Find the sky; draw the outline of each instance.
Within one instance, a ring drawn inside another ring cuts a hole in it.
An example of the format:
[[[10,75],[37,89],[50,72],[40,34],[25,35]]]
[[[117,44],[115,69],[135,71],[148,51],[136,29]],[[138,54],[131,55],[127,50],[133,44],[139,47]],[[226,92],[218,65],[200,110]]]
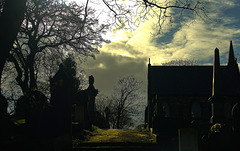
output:
[[[109,31],[104,37],[112,41],[108,44],[103,44],[102,48],[99,49],[100,53],[96,55],[96,59],[88,58],[83,67],[88,75],[93,75],[95,78],[95,86],[99,91],[101,93],[109,95],[118,79],[126,75],[134,75],[138,80],[143,81],[143,86],[144,94],[146,97],[147,83],[147,71],[148,57],[151,61],[151,65],[160,65],[165,62],[178,59],[193,59],[197,61],[199,65],[211,65],[213,62],[213,54],[216,47],[220,49],[220,58],[221,64],[226,64],[227,60],[230,40],[232,40],[236,57],[240,54],[240,3],[236,0],[205,0],[209,2],[207,8],[209,18],[202,19],[200,18],[195,18],[195,20],[186,17],[186,13],[181,19],[177,18],[173,15],[174,19],[174,23],[170,24],[164,24],[160,35],[156,36],[152,35],[158,31],[154,28],[153,23],[156,22],[156,18],[151,18],[144,22],[133,31],[123,30],[118,30],[114,32]],[[100,20],[107,19],[103,16],[100,16]]]

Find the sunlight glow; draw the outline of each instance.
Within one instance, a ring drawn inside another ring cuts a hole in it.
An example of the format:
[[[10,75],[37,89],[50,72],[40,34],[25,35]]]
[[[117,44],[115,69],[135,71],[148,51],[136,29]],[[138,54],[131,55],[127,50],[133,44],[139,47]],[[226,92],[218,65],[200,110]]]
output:
[[[105,69],[106,69],[106,66],[104,64],[100,63],[98,67],[98,68]]]
[[[194,58],[201,61],[201,62],[206,63],[212,59],[213,51],[214,47],[219,47],[222,55],[223,54],[228,51],[229,40],[233,40],[240,33],[240,29],[232,27],[230,28],[224,25],[212,22],[209,24],[198,18],[194,22],[190,19],[186,19],[184,23],[177,21],[169,26],[168,22],[164,23],[161,30],[163,32],[155,37],[152,35],[155,34],[157,29],[152,25],[157,22],[159,18],[153,18],[149,17],[149,20],[142,23],[134,30],[130,31],[116,28],[111,30],[102,36],[112,42],[108,44],[103,44],[102,48],[99,48],[100,52],[103,52],[118,56],[127,56],[125,57],[144,59],[151,58],[151,64],[160,65],[165,62],[178,59],[189,59]],[[98,10],[102,10],[95,14],[99,14],[99,19],[101,23],[107,22],[108,17],[106,12],[110,10],[103,4],[102,0],[90,0],[92,7]],[[224,17],[226,18],[222,18],[223,23],[225,22],[229,23],[233,18]],[[127,5],[129,2],[129,0],[121,0],[117,1],[120,3],[122,2]],[[86,0],[74,0],[78,3],[82,3],[86,2]],[[232,7],[232,2],[226,2],[227,7]],[[218,15],[214,12],[209,13],[210,17],[213,14]],[[100,5],[93,5],[93,3],[97,3]]]

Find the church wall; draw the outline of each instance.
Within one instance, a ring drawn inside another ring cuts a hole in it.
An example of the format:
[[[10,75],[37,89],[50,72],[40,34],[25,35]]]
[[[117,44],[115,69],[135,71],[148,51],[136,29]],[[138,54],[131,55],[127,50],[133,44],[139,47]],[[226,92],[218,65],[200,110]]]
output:
[[[181,127],[188,126],[190,126],[190,124],[192,120],[196,120],[198,121],[198,125],[201,125],[205,123],[209,123],[209,120],[211,116],[211,107],[209,102],[208,101],[208,97],[204,96],[164,96],[154,95],[154,100],[153,104],[154,108],[154,112],[152,120],[154,132],[161,133],[161,128],[171,127],[176,130]],[[191,113],[192,109],[192,104],[197,102],[200,106],[201,110],[201,116],[197,118],[193,118]],[[163,110],[164,105],[169,107],[167,112],[166,113],[166,108],[164,109]],[[174,128],[172,125],[173,123],[175,126]]]
[[[208,100],[208,97],[202,96],[158,96],[158,99],[155,101],[157,102],[162,105],[162,104],[166,103],[169,106],[170,110],[170,117],[175,118],[187,118],[192,117],[191,110],[192,104],[197,103],[200,105],[201,111],[201,118],[210,118],[211,112],[210,104]],[[162,108],[162,107],[163,106],[159,107]],[[161,110],[160,108],[159,110]]]
[[[170,125],[168,126],[168,124],[173,124],[173,123],[179,127],[194,127],[198,129],[200,133],[205,134],[209,131],[211,126],[210,122],[211,114],[211,104],[209,101],[207,96],[168,96],[152,95],[152,109],[153,107],[152,113],[153,113],[151,117],[150,118],[152,125],[153,131],[157,133],[160,133],[162,127],[171,127]],[[231,125],[232,119],[232,115],[231,110],[235,103],[237,102],[238,98],[236,97],[224,97],[223,109],[222,113],[224,114],[223,120],[224,118],[225,124],[223,125]],[[200,108],[200,112],[198,116],[193,116],[192,112],[193,108],[193,104],[197,104],[198,108]],[[162,108],[165,106],[165,109]]]

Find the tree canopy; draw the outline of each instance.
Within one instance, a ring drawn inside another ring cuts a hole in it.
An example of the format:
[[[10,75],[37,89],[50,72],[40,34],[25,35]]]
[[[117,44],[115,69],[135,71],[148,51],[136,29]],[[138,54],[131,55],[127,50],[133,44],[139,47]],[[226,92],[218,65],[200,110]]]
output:
[[[37,82],[39,75],[44,76],[43,72],[48,76],[47,71],[56,71],[58,66],[59,60],[66,58],[68,56],[72,57],[77,55],[94,57],[94,53],[98,53],[98,49],[102,43],[106,43],[110,41],[104,39],[102,36],[107,30],[108,26],[103,24],[99,24],[98,20],[94,13],[96,11],[88,6],[80,5],[74,2],[70,3],[65,3],[65,1],[51,0],[31,0],[27,2],[27,10],[25,14],[24,19],[17,37],[9,56],[9,61],[14,63],[18,75],[16,79],[22,90],[23,91],[33,88],[38,88]]]
[[[94,3],[98,6],[98,3],[88,0],[84,1],[80,6],[75,3],[65,3],[65,0],[57,1],[59,0],[6,0],[0,0],[0,28],[1,32],[0,39],[1,50],[0,69],[0,77],[1,77],[4,65],[17,34],[18,36],[13,48],[10,59],[15,65],[18,72],[18,83],[24,89],[28,87],[37,87],[36,83],[37,79],[37,73],[35,61],[37,56],[41,55],[39,60],[43,60],[41,57],[46,58],[47,51],[49,54],[54,53],[52,50],[68,55],[76,53],[87,56],[94,56],[94,52],[98,52],[97,46],[100,46],[102,42],[108,42],[101,37],[101,34],[106,30],[106,25],[99,25],[94,13],[93,9],[89,8],[89,3]],[[172,13],[181,15],[191,17],[188,12],[184,14],[185,11],[192,12],[192,17],[198,16],[202,17],[207,16],[206,11],[206,4],[201,0],[195,0],[191,1],[187,0],[168,0],[164,1],[142,0],[130,0],[126,1],[118,0],[100,0],[108,9],[109,18],[107,19],[114,21],[108,23],[115,27],[120,28],[130,28],[133,26],[137,26],[149,18],[155,17],[159,19],[155,22],[157,33],[160,33],[162,25],[167,20],[171,22],[173,21]],[[21,57],[20,51],[24,52]],[[177,12],[174,10],[180,10]]]

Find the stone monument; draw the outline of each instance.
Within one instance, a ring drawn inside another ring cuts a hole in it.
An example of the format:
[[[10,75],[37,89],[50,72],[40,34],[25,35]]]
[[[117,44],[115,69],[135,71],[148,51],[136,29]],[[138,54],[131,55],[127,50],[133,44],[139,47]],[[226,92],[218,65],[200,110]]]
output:
[[[50,102],[53,107],[55,112],[58,117],[58,125],[56,128],[59,133],[59,137],[61,137],[61,141],[64,143],[61,143],[63,150],[67,150],[71,149],[72,129],[72,101],[74,94],[74,77],[68,73],[65,72],[64,67],[61,63],[59,70],[58,71],[54,77],[50,79],[50,84],[51,98]]]
[[[74,104],[75,104],[74,111],[74,122],[78,122],[81,126],[82,124],[83,129],[90,129],[92,124],[96,121],[96,111],[95,102],[95,98],[98,93],[98,91],[94,86],[94,78],[91,74],[91,76],[89,76],[89,85],[87,89],[86,90],[82,90],[77,93]]]

